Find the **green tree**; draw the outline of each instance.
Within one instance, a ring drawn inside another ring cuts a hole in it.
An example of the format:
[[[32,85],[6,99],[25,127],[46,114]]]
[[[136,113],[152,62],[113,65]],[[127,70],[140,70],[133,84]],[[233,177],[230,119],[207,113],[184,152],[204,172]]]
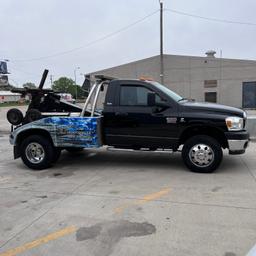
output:
[[[76,95],[76,90],[77,92],[78,99],[79,98],[83,97],[83,95],[84,93],[81,87],[75,84],[74,80],[71,79],[66,77],[62,77],[53,82],[52,88],[54,91],[62,93],[70,93],[75,99]]]
[[[22,88],[35,89],[36,87],[36,85],[35,84],[31,82],[28,82],[22,85],[24,87]]]

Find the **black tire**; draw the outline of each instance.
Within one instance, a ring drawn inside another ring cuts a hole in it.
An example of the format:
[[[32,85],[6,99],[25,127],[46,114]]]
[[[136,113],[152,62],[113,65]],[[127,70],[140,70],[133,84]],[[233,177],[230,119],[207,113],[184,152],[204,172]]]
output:
[[[68,147],[70,148],[65,148],[67,152],[68,151],[70,153],[78,153],[83,151],[85,149],[82,147]]]
[[[20,147],[21,153],[21,157],[23,161],[24,164],[31,169],[36,170],[41,170],[49,168],[53,162],[55,150],[51,142],[46,138],[42,136],[36,135],[31,135],[23,140]],[[33,149],[36,145],[40,150],[37,151],[40,151],[41,155],[40,159],[36,162],[36,158],[34,155],[37,153],[33,153]]]
[[[215,139],[209,136],[203,135],[198,135],[193,137],[192,137],[185,142],[182,151],[182,157],[185,164],[190,170],[194,172],[205,173],[210,173],[216,170],[219,166],[223,158],[223,154],[221,146],[219,142]]]
[[[13,125],[18,125],[22,123],[23,119],[24,118],[22,112],[18,109],[14,108],[9,110],[8,109],[7,116],[7,120]]]
[[[59,148],[54,148],[54,155],[53,153],[52,163],[56,163],[60,157],[61,153],[61,149]]]
[[[28,123],[38,120],[42,118],[42,115],[40,111],[36,109],[31,109],[27,111],[26,114],[25,118],[25,122]]]

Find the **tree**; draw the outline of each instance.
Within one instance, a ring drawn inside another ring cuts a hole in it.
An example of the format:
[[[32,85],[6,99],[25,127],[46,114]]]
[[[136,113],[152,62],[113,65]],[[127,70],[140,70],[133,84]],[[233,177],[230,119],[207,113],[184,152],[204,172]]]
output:
[[[31,82],[26,82],[28,83],[23,84],[23,88],[34,89],[36,88],[36,85],[35,84]]]
[[[52,89],[57,92],[62,93],[70,93],[75,99],[76,95],[76,90],[77,92],[78,99],[79,98],[85,96],[83,95],[83,91],[80,86],[76,85],[74,81],[74,80],[71,79],[66,77],[62,77],[57,80],[53,82]]]

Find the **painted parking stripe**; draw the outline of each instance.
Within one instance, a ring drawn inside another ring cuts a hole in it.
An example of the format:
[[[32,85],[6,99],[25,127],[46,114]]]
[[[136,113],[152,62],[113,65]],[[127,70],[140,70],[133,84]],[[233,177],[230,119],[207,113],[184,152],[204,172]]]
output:
[[[39,246],[41,245],[57,239],[66,235],[74,233],[77,229],[75,226],[70,226],[66,228],[65,228],[53,233],[47,235],[31,242],[27,243],[23,245],[7,251],[2,253],[0,253],[0,256],[14,256],[18,254],[26,251]]]
[[[77,231],[77,228],[74,226],[70,226],[40,238],[33,241],[20,246],[2,253],[0,253],[0,256],[14,256],[36,247],[40,246],[54,240],[73,233]],[[122,213],[124,209],[130,207],[130,206],[139,205],[155,200],[169,193],[171,188],[167,188],[151,194],[146,195],[132,203],[123,205],[115,209],[116,214],[117,213]]]
[[[124,204],[114,209],[114,212],[118,214],[122,213],[125,209],[131,207],[129,206],[139,205],[155,200],[164,196],[169,193],[171,189],[170,188],[166,188],[151,194],[146,195],[140,199],[136,200],[135,202],[131,203]]]

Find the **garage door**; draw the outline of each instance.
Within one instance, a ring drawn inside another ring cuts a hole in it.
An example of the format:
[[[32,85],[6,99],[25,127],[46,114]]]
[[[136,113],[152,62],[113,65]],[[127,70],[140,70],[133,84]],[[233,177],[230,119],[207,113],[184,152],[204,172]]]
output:
[[[244,82],[243,85],[243,108],[256,108],[256,82]]]

